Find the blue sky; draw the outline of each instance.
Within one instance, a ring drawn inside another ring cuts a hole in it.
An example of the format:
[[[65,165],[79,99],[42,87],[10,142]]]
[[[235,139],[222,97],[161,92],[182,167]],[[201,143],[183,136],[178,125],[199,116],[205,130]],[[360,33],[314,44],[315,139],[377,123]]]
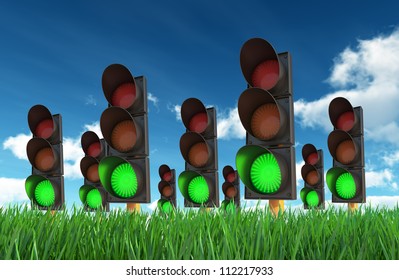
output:
[[[148,80],[150,151],[152,203],[158,199],[158,167],[165,162],[179,174],[184,170],[184,162],[179,150],[179,140],[185,129],[179,117],[179,107],[186,98],[195,97],[217,108],[220,179],[222,183],[221,169],[226,165],[234,165],[237,150],[245,144],[245,134],[237,114],[237,101],[246,84],[239,65],[240,48],[245,41],[253,37],[260,37],[269,41],[278,52],[289,51],[292,56],[295,111],[296,162],[298,171],[302,164],[301,151],[303,144],[310,143],[325,151],[325,171],[332,165],[327,146],[327,135],[332,128],[328,116],[328,103],[336,96],[344,96],[355,106],[362,106],[364,111],[367,201],[373,205],[394,205],[399,201],[398,176],[396,171],[399,166],[399,79],[399,23],[396,4],[379,0],[378,5],[366,4],[361,1],[336,1],[329,3],[319,1],[285,2],[267,1],[205,1],[189,4],[178,1],[147,1],[143,4],[134,4],[130,1],[81,1],[58,3],[43,1],[33,4],[28,1],[15,1],[11,4],[0,3],[0,92],[2,108],[0,112],[0,205],[28,202],[24,187],[25,178],[30,175],[31,167],[26,157],[26,143],[31,137],[27,121],[27,113],[34,104],[44,104],[53,114],[60,113],[63,119],[66,203],[80,205],[78,190],[83,183],[79,165],[83,152],[80,146],[80,136],[87,130],[99,131],[98,121],[107,104],[101,88],[101,75],[105,68],[112,63],[122,63],[136,76],[144,75]],[[299,199],[285,203],[292,206],[302,205]],[[297,174],[298,192],[304,183]],[[143,205],[142,210],[153,209],[153,204]],[[182,195],[178,192],[178,204],[183,205]],[[326,199],[331,201],[331,195],[326,186]]]

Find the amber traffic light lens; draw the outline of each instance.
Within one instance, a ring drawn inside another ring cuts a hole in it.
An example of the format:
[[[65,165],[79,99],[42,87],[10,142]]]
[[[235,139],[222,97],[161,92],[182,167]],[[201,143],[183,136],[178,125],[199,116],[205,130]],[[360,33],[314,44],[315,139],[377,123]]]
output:
[[[262,140],[269,140],[275,137],[279,131],[280,127],[280,116],[277,105],[273,103],[267,103],[262,105],[257,109],[255,111],[252,117],[251,122],[251,128],[254,136]]]
[[[190,149],[188,153],[188,157],[189,163],[195,167],[201,167],[205,166],[208,160],[209,156],[208,149],[205,143],[201,142],[194,144]]]
[[[336,158],[340,163],[344,164],[348,164],[354,160],[356,155],[356,151],[354,143],[352,140],[348,139],[348,140],[343,141],[337,146],[336,151]]]
[[[233,186],[231,186],[227,188],[225,192],[226,197],[230,198],[230,199],[234,198],[237,194],[237,191],[235,187]]]
[[[126,152],[132,149],[136,143],[137,138],[136,129],[134,124],[133,121],[129,120],[125,120],[117,124],[112,131],[111,136],[111,142],[113,147],[117,150],[121,152]]]
[[[54,130],[54,126],[53,121],[52,119],[44,119],[46,120],[42,120],[37,126],[35,130],[35,136],[46,139],[50,138],[52,135]]]
[[[55,161],[54,155],[52,149],[48,147],[49,148],[44,148],[38,151],[35,157],[34,163],[35,161],[35,167],[39,170],[43,172],[46,172],[52,169],[54,165]]]
[[[161,192],[162,196],[167,197],[168,197],[172,196],[173,192],[173,190],[171,186],[168,185],[164,186],[161,190]]]
[[[134,84],[132,83],[125,83],[121,85],[113,92],[112,98],[112,102],[111,100],[113,106],[118,106],[123,108],[126,109],[133,105],[134,102],[136,98],[136,88]]]
[[[306,174],[306,178],[305,179],[307,184],[311,185],[312,186],[316,185],[317,184],[319,180],[319,176],[317,171],[315,170],[313,170],[311,171]]]
[[[279,64],[277,60],[266,60],[258,65],[254,70],[253,74],[252,75],[252,82],[254,87],[258,87],[263,89],[268,90],[272,89],[277,83],[279,79]]]
[[[92,182],[97,182],[99,181],[98,164],[92,164],[87,170],[86,176],[88,180],[90,180]]]

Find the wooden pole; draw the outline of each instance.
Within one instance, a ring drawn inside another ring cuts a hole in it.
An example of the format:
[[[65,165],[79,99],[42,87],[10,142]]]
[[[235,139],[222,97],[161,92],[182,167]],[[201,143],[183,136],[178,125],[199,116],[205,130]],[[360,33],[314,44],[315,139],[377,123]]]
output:
[[[269,207],[271,211],[275,217],[278,217],[280,210],[282,214],[283,211],[284,213],[284,200],[269,200]]]
[[[348,208],[350,212],[353,212],[357,210],[358,208],[358,203],[348,203]]]
[[[140,204],[138,203],[127,203],[127,211],[130,212],[135,212],[140,213]]]

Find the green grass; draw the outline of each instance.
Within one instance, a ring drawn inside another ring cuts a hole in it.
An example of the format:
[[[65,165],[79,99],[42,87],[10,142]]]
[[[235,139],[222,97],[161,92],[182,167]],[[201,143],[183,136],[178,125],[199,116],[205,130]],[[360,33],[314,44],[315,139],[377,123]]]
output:
[[[179,210],[171,215],[125,213],[127,212],[93,213],[89,214],[80,209],[56,212],[54,216],[50,212],[34,211],[20,207],[0,208],[0,259],[145,259],[323,259],[399,259],[399,209],[378,209],[366,208],[351,214],[346,210],[330,209],[325,211],[287,212],[275,219],[267,210],[238,211],[235,215],[218,210],[208,212],[195,210],[183,211]]]

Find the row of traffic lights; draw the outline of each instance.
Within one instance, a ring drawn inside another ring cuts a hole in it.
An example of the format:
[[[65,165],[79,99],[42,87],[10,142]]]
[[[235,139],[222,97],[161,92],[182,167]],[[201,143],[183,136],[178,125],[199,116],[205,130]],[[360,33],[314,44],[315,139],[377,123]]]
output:
[[[259,38],[253,38],[244,43],[240,55],[241,69],[247,83],[247,88],[240,96],[238,102],[238,111],[241,122],[246,131],[246,145],[237,152],[236,158],[237,174],[245,184],[245,199],[265,199],[292,200],[296,199],[294,118],[291,61],[289,52],[277,53],[269,42]],[[104,197],[103,189],[107,192],[107,202],[145,203],[150,202],[149,179],[147,104],[146,78],[142,77],[135,78],[125,66],[118,64],[113,64],[105,69],[102,78],[102,87],[109,106],[101,115],[100,125],[104,140],[93,136],[89,137],[97,147],[105,148],[100,157],[90,155],[86,141],[82,139],[82,146],[85,151],[85,157],[81,163],[81,170],[86,182],[81,192],[81,198],[84,203],[88,203],[87,195],[94,188]],[[181,105],[181,117],[186,130],[180,140],[180,150],[185,162],[185,171],[180,174],[178,180],[179,188],[185,200],[185,206],[195,207],[202,205],[209,207],[219,207],[216,108],[206,108],[201,101],[195,98],[189,98]],[[337,98],[330,106],[330,117],[335,129],[329,136],[328,143],[334,166],[327,174],[327,182],[333,194],[333,201],[353,199],[361,202],[365,200],[364,185],[363,124],[361,107],[353,109],[347,99]],[[61,115],[52,116],[44,106],[39,105],[33,107],[28,115],[29,125],[34,136],[28,144],[27,151],[28,157],[32,164],[32,177],[27,180],[27,195],[43,206],[59,207],[60,203],[54,203],[55,199],[63,197],[63,180]],[[51,191],[53,197],[42,203],[39,193],[50,188],[44,187],[49,181],[58,187],[59,191]],[[106,205],[103,198],[101,206]],[[307,166],[307,171],[313,168]]]

